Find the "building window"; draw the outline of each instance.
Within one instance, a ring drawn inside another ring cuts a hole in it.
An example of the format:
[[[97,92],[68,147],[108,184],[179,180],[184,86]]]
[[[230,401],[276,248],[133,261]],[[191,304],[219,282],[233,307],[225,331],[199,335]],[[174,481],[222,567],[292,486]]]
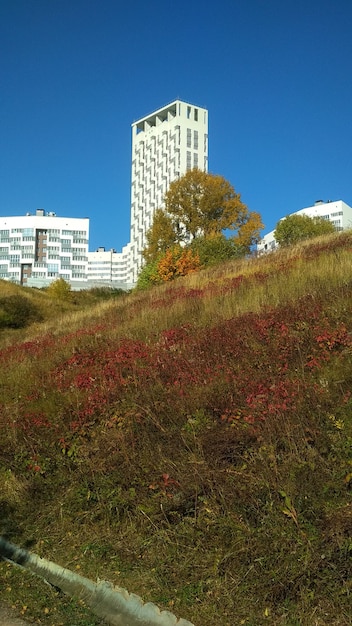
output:
[[[187,151],[187,170],[190,170],[192,165],[191,164],[191,152],[189,151]]]
[[[194,153],[194,168],[198,168],[198,153]]]
[[[194,149],[197,150],[198,150],[198,131],[195,130],[194,133]]]
[[[190,119],[191,115],[191,107],[189,106],[187,106],[187,119]]]
[[[192,133],[191,129],[187,129],[187,147],[190,148],[191,148],[192,137]]]
[[[198,121],[198,110],[196,107],[194,110],[194,120],[197,121]]]

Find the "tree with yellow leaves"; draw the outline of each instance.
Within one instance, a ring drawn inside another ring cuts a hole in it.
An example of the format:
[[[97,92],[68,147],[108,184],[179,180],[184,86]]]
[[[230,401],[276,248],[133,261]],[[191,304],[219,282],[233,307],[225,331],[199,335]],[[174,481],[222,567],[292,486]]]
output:
[[[260,215],[255,212],[251,212],[241,200],[240,195],[236,193],[232,185],[222,176],[208,173],[198,169],[188,171],[183,177],[172,182],[165,196],[165,208],[156,210],[153,223],[147,234],[147,246],[142,254],[147,262],[153,261],[159,255],[175,244],[187,245],[199,237],[205,238],[218,236],[227,231],[233,231],[233,240],[244,249],[249,250],[251,245],[258,241],[260,231],[263,227]]]
[[[184,248],[178,245],[168,249],[158,263],[157,270],[159,278],[164,282],[171,280],[179,276],[185,276],[200,269],[200,262],[199,255],[190,249]]]

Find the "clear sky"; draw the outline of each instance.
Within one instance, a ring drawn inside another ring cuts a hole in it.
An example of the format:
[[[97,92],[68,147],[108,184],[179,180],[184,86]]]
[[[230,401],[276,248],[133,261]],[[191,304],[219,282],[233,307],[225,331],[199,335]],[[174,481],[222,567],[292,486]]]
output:
[[[314,203],[318,199],[343,200],[352,206],[352,0],[219,0],[215,2],[184,0],[0,0],[0,216],[21,215],[41,207],[63,217],[90,217],[90,251],[99,246],[120,250],[130,239],[131,123],[178,98],[209,109],[209,171],[228,178],[249,208],[260,213],[266,226],[262,234],[274,228],[279,218]]]

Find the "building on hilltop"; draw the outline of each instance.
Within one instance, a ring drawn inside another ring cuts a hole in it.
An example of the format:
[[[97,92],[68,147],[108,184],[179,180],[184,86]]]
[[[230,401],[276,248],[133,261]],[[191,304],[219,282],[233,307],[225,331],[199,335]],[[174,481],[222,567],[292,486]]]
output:
[[[33,215],[0,218],[0,278],[31,286],[42,287],[59,278],[65,279],[73,289],[88,289],[92,287],[105,285],[116,288],[131,289],[135,283],[142,265],[142,252],[146,244],[146,234],[152,224],[155,209],[163,207],[165,194],[171,183],[194,167],[208,171],[208,113],[206,109],[176,99],[170,104],[133,123],[132,128],[131,211],[130,242],[119,252],[101,247],[94,252],[88,252],[89,228],[89,219],[57,217],[55,213],[47,213],[41,208]]]
[[[87,276],[89,288],[93,286],[109,286],[114,288],[131,289],[133,284],[129,283],[130,251],[130,245],[123,246],[122,252],[116,252],[116,249],[107,250],[103,247],[99,247],[96,251],[88,253],[88,272]]]
[[[86,280],[87,273],[89,230],[89,218],[73,218],[57,217],[54,212],[45,213],[44,209],[37,209],[34,216],[28,213],[24,216],[0,217],[0,278],[23,284],[41,286],[48,284],[52,281],[61,277],[73,284],[77,281]]]
[[[208,171],[208,114],[207,110],[179,100],[176,100],[170,104],[140,119],[132,124],[132,161],[131,184],[131,236],[130,281],[135,283],[142,264],[142,252],[146,244],[146,234],[152,224],[155,210],[163,207],[165,193],[168,189],[171,182],[182,176],[190,169],[197,167],[205,171]]]
[[[317,200],[313,206],[304,208],[290,215],[306,215],[310,217],[321,217],[332,222],[337,231],[344,230],[352,228],[352,208],[343,201],[327,201]],[[278,246],[274,236],[275,229],[262,238],[260,242],[257,245],[257,253],[263,253],[275,250]]]

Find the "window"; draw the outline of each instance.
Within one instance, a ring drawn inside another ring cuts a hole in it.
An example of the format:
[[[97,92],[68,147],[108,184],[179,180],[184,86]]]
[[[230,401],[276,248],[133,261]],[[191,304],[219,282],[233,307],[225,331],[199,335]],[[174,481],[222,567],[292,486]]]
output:
[[[190,170],[191,168],[191,152],[189,151],[187,151],[187,170]]]
[[[34,235],[34,229],[32,228],[23,228],[22,233],[23,233],[23,237],[33,237]]]
[[[194,149],[197,150],[198,150],[198,131],[195,130],[194,133]]]
[[[194,168],[197,168],[198,166],[198,154],[196,153],[194,153]]]
[[[191,107],[189,106],[187,106],[187,119],[190,119],[191,115]]]
[[[187,129],[187,147],[190,148],[191,148],[192,134],[192,133],[191,129]]]
[[[197,121],[198,121],[198,110],[196,107],[194,110],[194,120]]]
[[[0,238],[5,237],[9,237],[9,230],[0,230]]]

